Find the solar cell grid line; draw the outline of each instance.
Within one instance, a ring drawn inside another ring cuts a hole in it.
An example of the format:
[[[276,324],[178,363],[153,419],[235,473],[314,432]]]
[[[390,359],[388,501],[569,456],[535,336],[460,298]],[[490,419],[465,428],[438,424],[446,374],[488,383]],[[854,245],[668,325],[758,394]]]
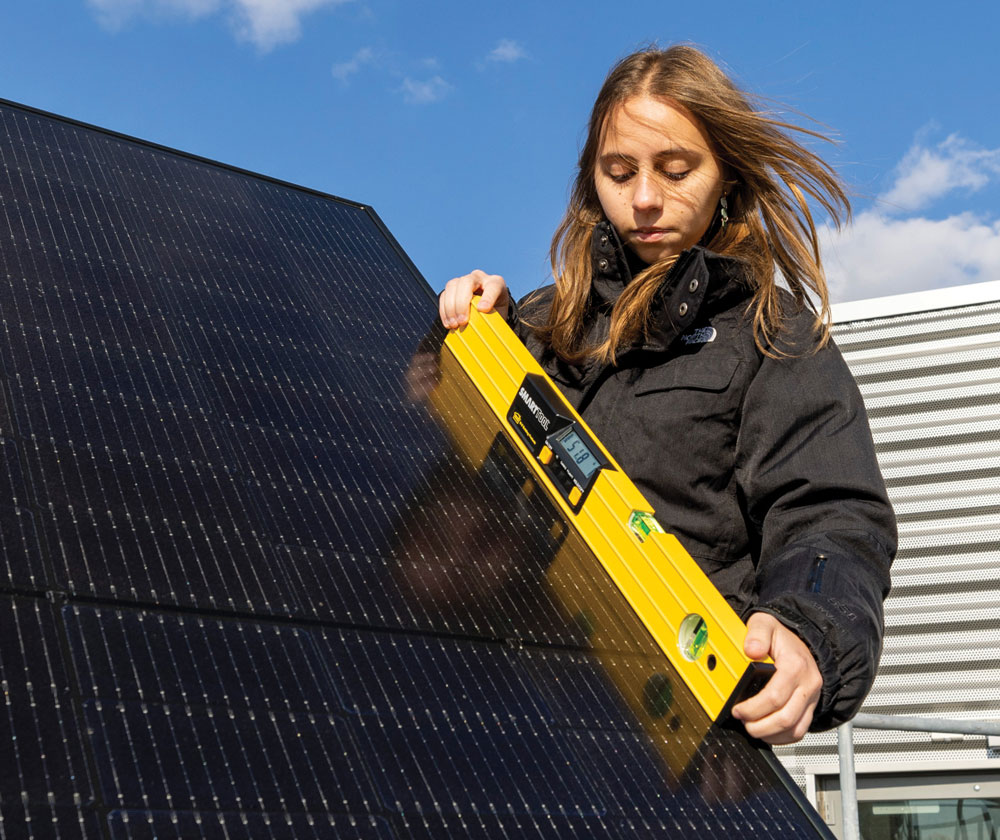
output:
[[[208,840],[233,840],[237,838],[257,838],[266,837],[272,840],[324,840],[331,837],[348,837],[360,840],[392,840],[396,837],[385,820],[377,817],[358,818],[351,815],[333,815],[320,819],[312,815],[250,814],[243,812],[223,812],[203,814],[182,814],[137,810],[113,812],[109,819],[112,840],[185,840],[194,836]]]
[[[63,692],[52,692],[49,687],[66,685],[66,674],[50,604],[29,598],[0,595],[0,682],[3,688],[4,709],[0,714],[0,758],[4,769],[0,776],[0,837],[37,836],[67,838],[94,836],[94,817],[79,808],[91,799],[91,788],[83,754],[81,733],[75,711]]]
[[[227,621],[147,615],[130,611],[98,614],[88,609],[81,611],[84,624],[73,634],[77,645],[91,650],[103,634],[105,649],[101,657],[104,673],[87,710],[102,714],[110,707],[101,698],[108,697],[121,716],[119,725],[132,732],[126,735],[131,742],[145,743],[158,756],[165,749],[167,766],[179,758],[171,752],[171,744],[186,739],[194,744],[199,761],[178,764],[180,771],[143,778],[139,755],[135,757],[138,782],[111,777],[110,794],[123,806],[146,806],[182,797],[159,781],[180,774],[191,795],[209,796],[220,807],[264,807],[274,798],[275,780],[284,777],[292,780],[278,785],[285,789],[325,796],[319,778],[328,775],[333,759],[320,741],[319,753],[288,751],[298,740],[268,736],[268,731],[284,727],[314,723],[321,690],[309,691],[315,705],[303,715],[300,698],[294,711],[278,697],[286,691],[273,677],[260,672],[243,675],[236,659],[245,664],[248,653],[269,658],[268,647],[254,628]],[[128,686],[130,674],[108,675],[106,665],[143,654],[172,673],[163,680],[157,672],[147,692],[141,692],[151,675],[135,675],[140,695],[121,697],[121,684]],[[131,638],[152,638],[147,629],[160,640],[145,651],[127,650],[127,656],[114,656],[111,651]],[[240,702],[249,700],[246,682],[257,677],[279,692],[268,700],[258,689],[254,703]],[[163,721],[176,737],[163,739],[144,723],[146,719]],[[292,627],[257,627],[257,632],[301,637],[303,632]],[[269,739],[278,749],[259,754],[249,748]],[[220,670],[228,672],[221,680],[243,688],[220,695]],[[116,721],[93,717],[95,728],[112,729]],[[235,751],[240,759],[219,764],[217,755]],[[309,768],[314,759],[324,759],[328,766],[320,772]],[[220,772],[204,777],[199,764],[217,767]],[[241,719],[249,747],[231,723]],[[196,653],[202,654],[193,666],[184,660]],[[284,669],[284,674],[302,674],[294,667]],[[197,778],[189,779],[187,771],[198,768]],[[192,638],[200,642],[196,649],[189,647]],[[87,655],[88,668],[98,663]],[[295,649],[285,646],[281,649],[288,655]],[[175,679],[187,685],[173,686]],[[286,804],[295,811],[293,800]],[[190,632],[181,632],[186,623]]]
[[[140,675],[137,669],[139,665],[146,666],[151,661],[143,656],[138,656],[132,649],[132,639],[126,635],[119,650],[126,655],[114,655],[109,648],[108,639],[105,633],[98,632],[89,637],[92,645],[99,640],[103,644],[109,669],[112,673],[117,666],[130,671],[132,685],[140,685]],[[93,721],[93,711],[102,712],[104,702],[117,705],[120,709],[128,699],[117,685],[115,691],[104,692],[100,691],[100,681],[90,669],[91,682],[83,687],[85,709]],[[166,776],[161,756],[154,750],[152,754],[152,760],[159,775]],[[128,741],[131,752],[131,765],[137,770],[141,767],[139,755],[133,750],[134,740],[130,737]],[[119,766],[112,766],[111,772],[115,788],[120,789],[123,784],[119,779]],[[122,763],[121,768],[125,776],[132,776],[126,764]],[[83,656],[89,667],[91,663],[88,650],[83,650]],[[74,618],[80,615],[80,607],[72,608]],[[105,786],[104,797],[109,798],[109,791]],[[71,631],[70,638],[72,643],[76,640]],[[148,766],[149,760],[147,756],[143,764]],[[106,671],[102,676],[106,678],[108,675]]]
[[[480,612],[458,605],[437,611],[416,597],[406,580],[422,580],[444,571],[464,589],[478,585],[472,580],[474,570],[465,564],[442,567],[441,562],[359,556],[355,557],[293,546],[281,546],[281,550],[291,558],[287,564],[301,583],[301,590],[309,595],[303,599],[305,615],[385,628],[416,629],[465,635],[497,637],[499,628]]]
[[[16,443],[13,439],[4,436],[10,432],[10,420],[4,416],[0,422],[0,457],[4,463],[0,471],[0,549],[3,559],[3,570],[0,574],[0,585],[9,585],[31,591],[44,589],[47,578],[41,560],[33,515],[26,506],[29,502],[29,494]],[[4,399],[0,391],[0,402]]]
[[[1,501],[4,545],[25,546],[7,559],[5,587],[49,617],[43,650],[68,664],[31,689],[66,722],[46,758],[65,752],[84,771],[68,803],[48,806],[72,838],[206,837],[541,838],[703,835],[816,836],[818,826],[761,751],[737,733],[704,732],[688,713],[698,709],[622,603],[605,576],[501,436],[479,466],[466,465],[408,380],[415,351],[440,339],[433,294],[372,212],[358,205],[0,102],[0,367],[5,373],[0,431],[9,491]],[[482,422],[475,400],[451,406],[452,422],[472,429]],[[659,736],[640,720],[645,703],[679,725]],[[48,837],[20,808],[15,836]],[[29,668],[0,638],[4,673]],[[615,632],[588,641],[592,620]],[[17,717],[11,730],[37,731]]]
[[[192,495],[192,490],[189,488],[185,488],[186,492],[186,495]],[[181,477],[183,481],[185,478],[182,472]],[[226,498],[224,495],[222,498]]]
[[[323,769],[317,771],[316,767],[310,764],[310,769],[316,781],[314,783],[317,788],[322,790],[322,785],[319,779],[324,773]],[[321,758],[325,759],[327,768],[333,765],[333,758],[324,750]],[[327,800],[325,796],[322,798],[326,811],[337,810]],[[323,704],[328,717],[332,717],[331,711],[324,701]],[[298,669],[293,669],[292,674],[297,679],[299,674]],[[289,755],[288,761],[290,766],[295,766],[296,762],[295,763]],[[310,718],[313,712],[317,712],[321,709],[310,709]],[[265,655],[269,655],[268,649],[265,647]],[[231,653],[233,649],[227,646],[227,650]],[[277,669],[271,669],[272,673]]]
[[[496,708],[480,708],[490,702],[491,690],[470,683],[469,677],[475,677],[476,667],[465,658],[476,656],[474,642],[447,642],[411,638],[397,639],[389,637],[375,645],[352,644],[362,662],[353,661],[359,668],[351,673],[354,679],[344,679],[343,686],[357,689],[360,683],[364,689],[352,691],[353,705],[359,714],[390,715],[400,729],[407,728],[409,718],[413,727],[434,732],[442,730],[510,734],[505,725],[518,737],[538,735],[533,729],[534,717],[541,724],[545,723],[545,710],[522,707],[522,714],[512,714],[502,717]],[[493,688],[504,697],[516,698],[515,686],[522,689],[528,687],[518,683],[516,672],[508,667],[494,673]],[[403,685],[425,701],[423,710],[397,709],[390,698],[403,696]],[[405,664],[410,661],[428,663],[432,666],[409,673]],[[463,747],[463,762],[473,768],[475,763]],[[387,648],[401,650],[387,659],[383,655]],[[441,788],[428,778],[425,783],[430,791]],[[422,651],[415,656],[406,654],[406,648],[413,650],[415,645]],[[396,684],[388,685],[382,680],[391,675]],[[438,810],[448,806],[435,803]],[[471,668],[462,668],[462,664],[472,664]],[[470,782],[478,787],[475,776]],[[468,697],[469,690],[475,692],[472,698]],[[493,713],[485,718],[483,711]],[[473,798],[467,789],[466,796]]]

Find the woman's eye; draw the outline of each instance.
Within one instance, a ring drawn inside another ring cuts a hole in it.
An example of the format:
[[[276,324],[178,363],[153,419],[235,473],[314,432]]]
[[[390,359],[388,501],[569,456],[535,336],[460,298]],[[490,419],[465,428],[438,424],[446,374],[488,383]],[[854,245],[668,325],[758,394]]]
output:
[[[688,173],[689,175],[690,170],[676,172],[674,171],[669,171],[665,172],[666,177],[670,180],[675,181],[680,181],[687,177]]]
[[[630,171],[614,171],[609,173],[609,178],[616,183],[625,183],[632,177],[634,173]]]

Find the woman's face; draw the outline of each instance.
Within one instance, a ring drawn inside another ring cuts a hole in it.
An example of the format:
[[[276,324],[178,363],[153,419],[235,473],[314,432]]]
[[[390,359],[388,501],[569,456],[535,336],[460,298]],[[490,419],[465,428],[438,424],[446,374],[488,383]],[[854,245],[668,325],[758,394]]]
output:
[[[599,151],[594,177],[598,197],[605,214],[626,244],[645,262],[652,263],[680,253],[700,240],[713,220],[724,188],[722,168],[711,149],[709,139],[696,119],[684,107],[644,95],[629,99],[610,116]]]

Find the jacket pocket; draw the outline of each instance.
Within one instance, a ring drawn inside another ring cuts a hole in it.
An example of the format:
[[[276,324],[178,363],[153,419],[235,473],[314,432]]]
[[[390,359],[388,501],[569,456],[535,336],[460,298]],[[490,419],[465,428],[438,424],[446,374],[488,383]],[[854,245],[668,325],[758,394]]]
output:
[[[743,521],[734,487],[735,449],[741,400],[741,359],[716,355],[708,360],[691,356],[675,358],[659,366],[647,368],[628,391],[623,383],[614,419],[611,450],[626,473],[650,499],[661,522],[674,532],[691,554],[721,563],[735,555],[743,555],[745,538],[737,534]]]
[[[730,358],[709,358],[689,357],[674,360],[658,367],[647,369],[636,384],[635,392],[636,396],[677,389],[687,389],[711,392],[722,392],[728,388],[740,363],[740,359]]]

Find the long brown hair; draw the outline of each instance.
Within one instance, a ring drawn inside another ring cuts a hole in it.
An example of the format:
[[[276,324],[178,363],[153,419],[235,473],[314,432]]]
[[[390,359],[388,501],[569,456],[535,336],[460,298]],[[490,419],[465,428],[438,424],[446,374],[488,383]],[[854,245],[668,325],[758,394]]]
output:
[[[673,257],[643,269],[622,292],[611,313],[610,337],[598,346],[585,346],[584,319],[592,281],[591,240],[595,227],[603,218],[594,178],[602,138],[614,114],[628,99],[643,95],[681,105],[701,123],[726,176],[729,225],[712,225],[704,243],[712,251],[742,260],[752,292],[753,328],[757,348],[769,355],[782,355],[774,349],[773,338],[780,331],[787,307],[776,276],[776,267],[798,308],[807,307],[815,314],[819,347],[829,338],[829,299],[819,252],[817,230],[807,202],[812,198],[838,227],[850,217],[850,204],[839,177],[829,165],[791,136],[791,131],[826,140],[823,134],[773,118],[738,89],[714,61],[692,46],[677,45],[664,50],[648,48],[627,56],[611,69],[594,105],[568,208],[553,238],[550,255],[557,290],[546,321],[533,327],[536,335],[566,361],[580,362],[592,356],[608,362],[643,334],[649,321],[652,299],[677,258]]]

